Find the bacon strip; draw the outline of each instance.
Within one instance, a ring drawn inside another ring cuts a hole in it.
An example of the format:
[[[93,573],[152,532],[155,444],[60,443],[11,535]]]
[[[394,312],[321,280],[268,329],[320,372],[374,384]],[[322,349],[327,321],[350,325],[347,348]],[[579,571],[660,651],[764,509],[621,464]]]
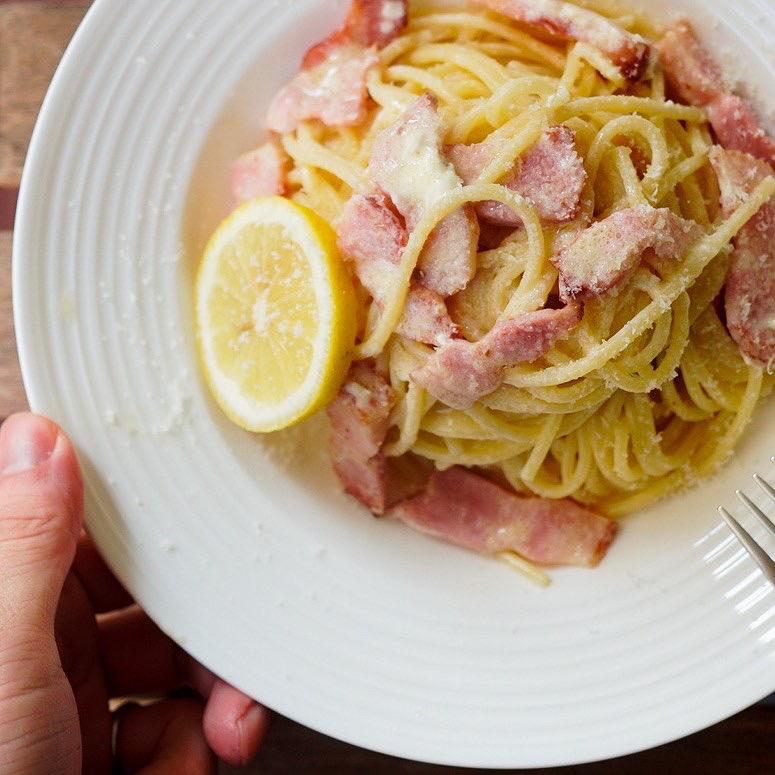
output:
[[[492,148],[492,144],[485,141],[469,145],[463,144],[448,145],[445,149],[446,154],[464,184],[468,185],[477,181],[482,172],[494,157],[497,149]]]
[[[412,231],[428,209],[446,194],[460,189],[462,184],[454,169],[442,152],[443,126],[437,111],[437,101],[433,95],[425,94],[417,99],[397,122],[383,130],[373,143],[368,171],[376,185],[387,194],[406,221],[407,229]],[[452,213],[439,223],[432,233],[418,262],[423,284],[443,296],[448,296],[464,288],[475,273],[479,231],[478,222],[471,208],[467,206]]]
[[[388,512],[388,516],[398,519],[424,533],[476,552],[490,555],[513,550],[531,561],[544,565],[565,565],[594,567],[602,560],[617,532],[617,524],[570,501],[519,497],[478,475],[459,466],[446,471],[433,473],[423,493],[403,502]]]
[[[765,161],[775,167],[775,143],[762,126],[749,102],[726,90],[722,77],[721,69],[701,44],[687,21],[681,19],[666,33],[659,45],[660,57],[667,80],[678,97],[689,104],[706,108],[709,120],[722,146],[728,149],[742,151]]]
[[[379,61],[373,48],[384,46],[400,34],[408,23],[408,0],[353,0],[343,26],[331,35],[308,50],[303,58],[301,72],[278,93],[270,105],[266,127],[281,134],[294,131],[301,120],[318,119],[328,126],[358,126],[366,119],[368,105],[367,78],[369,72]]]
[[[450,342],[436,351],[421,368],[411,375],[412,380],[423,387],[432,395],[450,407],[462,409],[469,408],[480,398],[493,392],[501,385],[505,369],[520,362],[532,362],[547,352],[556,340],[567,337],[581,320],[581,309],[573,304],[559,310],[549,309],[523,314],[495,325],[493,329],[477,343],[461,340]]]
[[[599,296],[626,280],[638,266],[645,252],[650,249],[661,259],[679,259],[701,234],[701,228],[696,224],[675,216],[670,210],[639,206],[618,211],[583,231],[577,239],[550,259],[560,272],[560,296],[565,302]]]
[[[382,192],[366,196],[357,194],[349,200],[337,225],[338,245],[343,255],[353,261],[356,273],[361,283],[370,293],[377,304],[382,304],[396,280],[396,273],[407,239],[406,230],[398,215],[391,209],[389,199]],[[403,317],[396,331],[407,338],[438,346],[457,334],[457,328],[450,317],[443,299],[438,293],[420,285],[412,287],[409,291]]]
[[[408,24],[408,0],[353,0],[341,28],[308,50],[302,61],[302,69],[309,69],[317,66],[328,59],[330,52],[338,48],[345,43],[354,43],[364,48],[369,48],[373,46],[383,47],[399,36]]]
[[[634,82],[641,78],[649,61],[650,49],[643,41],[597,13],[560,0],[473,0],[475,2],[512,19],[547,33],[562,41],[581,41],[591,45],[605,53],[619,69],[624,77]]]
[[[459,190],[462,184],[454,169],[442,153],[443,124],[437,110],[438,102],[433,94],[427,93],[417,98],[397,120],[377,135],[372,146],[368,171],[376,185],[386,193],[406,220],[410,231],[422,217],[423,212],[445,194]]]
[[[382,192],[366,196],[357,194],[348,201],[337,224],[338,247],[343,255],[353,261],[356,273],[361,283],[377,302],[382,302],[394,281],[396,268],[400,261],[408,237],[403,222],[390,206],[388,198]]]
[[[466,287],[475,274],[480,230],[476,212],[473,206],[467,205],[454,211],[441,221],[431,233],[419,257],[417,267],[418,275],[422,284],[443,297],[449,297]]]
[[[354,496],[375,514],[380,515],[399,501],[412,497],[422,490],[430,474],[430,463],[410,454],[397,458],[387,458],[382,449],[389,425],[389,417],[395,403],[395,393],[372,360],[353,364],[345,384],[327,410],[331,426],[329,448],[334,469],[346,492]]]
[[[701,44],[686,20],[680,20],[665,34],[659,44],[659,56],[669,85],[681,101],[691,105],[704,106],[724,93],[721,69]]]
[[[362,361],[353,364],[338,397],[329,407],[329,416],[333,425],[346,440],[346,444],[352,453],[362,458],[369,459],[379,452],[386,436],[389,416],[395,403],[395,397],[392,389],[385,378],[371,361]]]
[[[343,37],[338,41],[330,41],[322,44],[305,58],[308,68],[303,70],[275,96],[268,110],[266,124],[269,129],[281,134],[294,131],[302,120],[318,119],[328,126],[357,126],[365,120],[368,106],[367,77],[369,71],[378,64],[378,58],[373,50],[365,49]],[[318,61],[317,65],[309,67],[311,61]]]
[[[587,177],[583,162],[576,149],[574,130],[561,125],[547,128],[539,140],[515,166],[501,183],[515,191],[533,204],[542,220],[551,223],[563,223],[575,219],[579,214],[582,193]],[[495,155],[496,151],[492,142],[485,141],[479,144],[449,146],[447,152],[463,182],[467,184],[475,182]],[[517,227],[521,225],[520,217],[510,208],[499,202],[490,202],[477,203],[476,210],[481,219],[489,223]]]
[[[396,331],[404,337],[438,347],[448,342],[454,337],[458,335],[458,328],[451,319],[444,300],[438,293],[422,286],[413,286],[408,293],[403,316]]]
[[[407,25],[408,21],[408,0],[353,0],[347,17],[344,24],[344,28],[352,39],[364,46],[376,45],[383,47],[400,35]]]
[[[764,161],[775,168],[775,142],[768,135],[760,123],[750,103],[736,95],[726,94],[707,105],[708,118],[720,143],[724,148],[744,152]]]
[[[259,196],[285,195],[287,191],[287,175],[289,167],[289,159],[278,142],[270,141],[256,149],[241,156],[232,164],[230,183],[233,197],[238,204]]]
[[[775,199],[761,208],[736,237],[734,258],[728,274],[725,295],[726,318],[729,331],[743,353],[751,359],[769,368],[775,363]],[[719,179],[723,212],[728,216],[732,214],[764,179],[773,174],[772,169],[764,162],[748,154],[714,147],[711,152],[710,159]]]
[[[353,365],[348,376],[348,380],[327,410],[332,429],[329,447],[334,468],[346,492],[350,493],[376,513],[384,513],[387,501],[386,460],[381,450],[388,428],[389,417],[395,402],[393,390],[372,362],[360,362]]]

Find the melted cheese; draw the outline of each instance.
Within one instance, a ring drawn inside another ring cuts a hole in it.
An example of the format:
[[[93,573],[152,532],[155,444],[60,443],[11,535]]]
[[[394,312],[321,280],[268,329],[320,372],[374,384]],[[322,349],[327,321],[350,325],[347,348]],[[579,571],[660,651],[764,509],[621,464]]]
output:
[[[412,201],[419,210],[424,210],[435,204],[446,194],[461,188],[462,184],[453,167],[440,153],[438,134],[431,122],[415,119],[408,121],[405,130],[392,139],[394,155],[385,166],[381,174],[383,185],[397,201]]]

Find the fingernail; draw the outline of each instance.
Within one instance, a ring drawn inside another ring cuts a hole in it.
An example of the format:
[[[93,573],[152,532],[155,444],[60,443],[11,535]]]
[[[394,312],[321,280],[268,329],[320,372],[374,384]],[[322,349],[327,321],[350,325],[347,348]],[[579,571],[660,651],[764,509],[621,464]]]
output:
[[[59,432],[58,427],[50,421],[36,415],[24,413],[11,416],[5,421],[0,429],[0,474],[5,475],[33,469],[48,461],[53,452]]]
[[[240,737],[240,758],[244,764],[249,763],[255,756],[261,741],[261,732],[266,722],[266,709],[258,704],[254,704],[238,721]]]

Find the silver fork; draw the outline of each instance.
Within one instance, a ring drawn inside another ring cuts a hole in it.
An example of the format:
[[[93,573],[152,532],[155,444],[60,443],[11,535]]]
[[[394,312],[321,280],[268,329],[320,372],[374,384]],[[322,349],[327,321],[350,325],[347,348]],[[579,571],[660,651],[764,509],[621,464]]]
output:
[[[766,578],[775,586],[775,562],[754,539],[724,507],[719,507],[719,512],[731,530],[758,565]],[[735,490],[738,498],[753,516],[757,518],[765,527],[774,538],[775,536],[775,524],[742,490]],[[753,477],[758,486],[775,502],[775,488],[756,472]],[[775,457],[771,460],[775,464]]]

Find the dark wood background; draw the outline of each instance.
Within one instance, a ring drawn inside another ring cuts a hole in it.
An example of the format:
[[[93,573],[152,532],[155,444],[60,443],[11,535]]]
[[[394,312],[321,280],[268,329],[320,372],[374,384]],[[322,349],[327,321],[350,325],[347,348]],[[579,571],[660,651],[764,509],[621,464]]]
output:
[[[13,334],[10,283],[11,241],[16,197],[28,141],[42,99],[61,54],[88,7],[88,0],[0,0],[0,419],[27,407],[17,364]],[[775,701],[756,706],[707,730],[680,741],[647,752],[599,764],[543,771],[568,775],[615,775],[666,773],[713,773],[763,775],[775,771]],[[278,716],[251,773],[328,773],[335,774],[433,773],[450,775],[467,771],[408,762],[368,752],[325,737]]]

